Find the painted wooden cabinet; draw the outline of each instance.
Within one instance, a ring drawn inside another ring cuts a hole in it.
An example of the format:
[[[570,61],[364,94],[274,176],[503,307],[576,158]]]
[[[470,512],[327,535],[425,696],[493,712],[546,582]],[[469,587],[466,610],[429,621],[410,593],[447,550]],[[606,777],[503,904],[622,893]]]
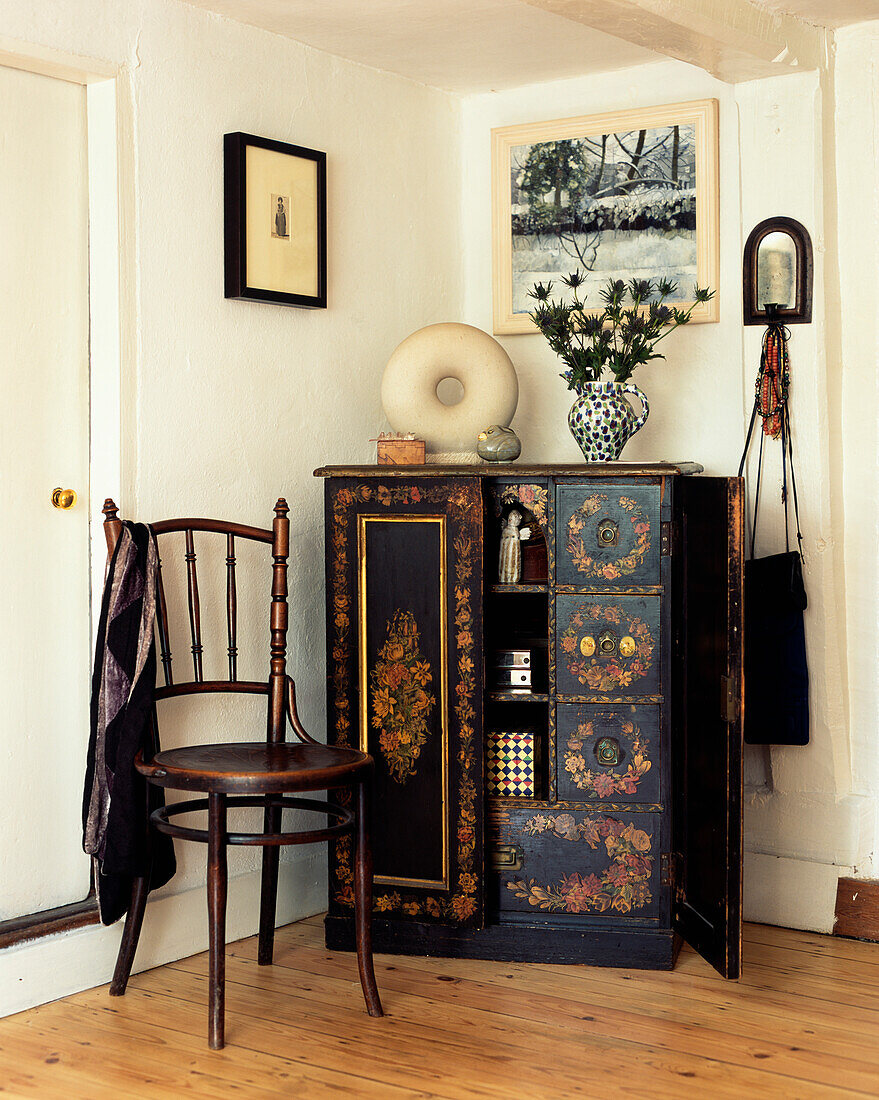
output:
[[[736,977],[740,966],[742,660],[742,491],[739,479],[704,477],[696,464],[614,464],[584,466],[330,467],[316,472],[326,479],[328,726],[332,742],[366,748],[377,760],[372,829],[375,873],[374,942],[378,951],[669,969],[684,938],[726,976]],[[346,837],[331,850],[326,944],[349,950],[353,945],[352,853]],[[487,793],[485,779],[486,748],[504,738],[521,748],[504,758],[534,777],[528,795]],[[518,584],[498,584],[499,533],[513,507],[523,516],[522,579]],[[509,651],[527,654],[529,685],[516,689],[497,668]]]

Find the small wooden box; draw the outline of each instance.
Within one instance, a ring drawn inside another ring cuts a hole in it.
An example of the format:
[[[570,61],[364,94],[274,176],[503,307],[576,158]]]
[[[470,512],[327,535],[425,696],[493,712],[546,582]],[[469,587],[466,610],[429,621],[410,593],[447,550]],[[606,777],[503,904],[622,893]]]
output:
[[[421,465],[425,464],[426,445],[424,440],[414,439],[378,439],[377,444],[377,465]]]

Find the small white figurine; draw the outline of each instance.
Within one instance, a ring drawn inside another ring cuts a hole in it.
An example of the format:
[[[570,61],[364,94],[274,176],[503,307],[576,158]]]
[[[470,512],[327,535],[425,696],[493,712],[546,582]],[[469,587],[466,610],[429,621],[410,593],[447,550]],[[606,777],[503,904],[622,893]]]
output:
[[[520,527],[522,520],[521,514],[513,508],[509,513],[502,531],[500,544],[499,567],[499,583],[504,584],[515,584],[519,582],[521,574],[521,566]]]

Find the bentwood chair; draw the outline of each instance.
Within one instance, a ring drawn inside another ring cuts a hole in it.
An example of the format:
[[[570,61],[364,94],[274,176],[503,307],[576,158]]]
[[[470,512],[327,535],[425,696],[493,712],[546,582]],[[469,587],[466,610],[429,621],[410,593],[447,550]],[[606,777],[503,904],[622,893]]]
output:
[[[224,1046],[224,969],[227,845],[254,845],[263,847],[258,962],[263,966],[272,963],[280,846],[325,841],[347,833],[355,836],[355,921],[358,970],[368,1012],[372,1017],[383,1014],[373,968],[371,945],[372,862],[368,830],[368,800],[374,762],[370,756],[352,749],[322,745],[306,733],[297,715],[294,682],[286,672],[287,594],[287,562],[289,551],[288,506],[283,498],[277,501],[272,530],[204,519],[178,519],[151,524],[159,550],[156,602],[156,624],[164,682],[155,692],[157,703],[178,696],[225,692],[267,695],[267,735],[264,740],[174,748],[158,752],[148,761],[139,756],[135,765],[148,782],[163,787],[207,795],[156,809],[149,818],[154,828],[175,838],[208,844],[207,888],[209,928],[209,1046],[215,1050]],[[236,539],[266,544],[271,548],[270,656],[268,681],[238,680]],[[195,532],[225,539],[228,679],[205,681],[195,538]],[[161,567],[164,536],[183,532],[193,668],[191,679],[174,683],[166,602]],[[149,877],[135,879],[110,993],[123,996],[129,979],[146,906]],[[264,832],[242,833],[227,831],[227,807],[257,806],[264,810]],[[282,808],[315,811],[328,817],[324,828],[281,833]],[[104,504],[106,541],[111,555],[123,527],[112,499]],[[208,810],[207,830],[184,827],[171,820],[175,815]],[[289,793],[341,790],[338,803],[293,796]],[[287,722],[297,737],[297,743],[285,743]]]

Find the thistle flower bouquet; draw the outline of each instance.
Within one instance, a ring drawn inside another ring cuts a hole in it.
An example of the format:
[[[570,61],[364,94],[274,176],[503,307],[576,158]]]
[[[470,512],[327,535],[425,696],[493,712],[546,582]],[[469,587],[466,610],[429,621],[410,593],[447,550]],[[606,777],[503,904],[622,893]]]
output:
[[[537,283],[529,294],[537,303],[530,316],[556,354],[563,360],[567,368],[561,375],[570,389],[580,392],[584,384],[600,381],[603,370],[608,370],[617,383],[626,383],[639,365],[665,357],[655,350],[656,344],[689,320],[696,305],[709,301],[715,295],[712,290],[694,287],[694,303],[687,310],[665,304],[666,299],[676,292],[677,284],[668,280],[632,279],[627,283],[621,279],[611,280],[598,293],[604,307],[599,311],[592,311],[578,293],[585,279],[580,271],[575,271],[560,281],[573,292],[570,302],[551,298],[553,283]]]

